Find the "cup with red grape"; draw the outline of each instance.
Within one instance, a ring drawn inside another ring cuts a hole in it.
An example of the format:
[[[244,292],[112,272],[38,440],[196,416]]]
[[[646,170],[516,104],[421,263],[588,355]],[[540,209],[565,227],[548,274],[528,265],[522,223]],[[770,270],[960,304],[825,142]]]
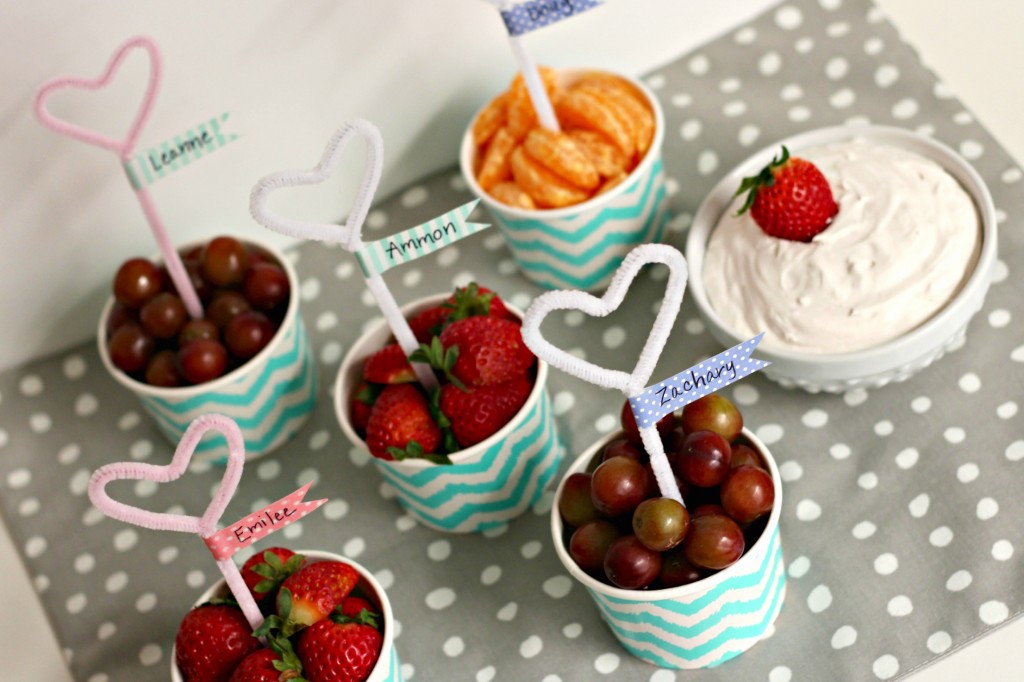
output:
[[[635,656],[659,666],[679,669],[711,667],[740,654],[765,636],[780,611],[785,593],[785,574],[779,535],[781,484],[777,466],[769,450],[743,424],[742,414],[728,398],[712,393],[663,418],[656,426],[685,505],[660,494],[627,400],[622,408],[622,429],[596,442],[572,464],[558,488],[551,514],[551,526],[555,550],[567,571],[587,588],[617,640]]]
[[[163,265],[157,260],[139,257],[124,260],[113,279],[112,294],[101,315],[98,332],[99,353],[104,366],[118,382],[134,393],[165,435],[176,444],[190,423],[201,414],[222,413],[234,419],[242,429],[248,458],[258,457],[273,450],[297,432],[313,409],[316,391],[315,360],[300,316],[297,275],[285,256],[273,247],[219,235],[208,241],[182,248],[182,259],[203,306],[203,318],[191,319]],[[206,460],[224,462],[227,447],[218,435],[201,441],[195,455]]]
[[[400,308],[421,348],[408,358],[394,339],[389,326],[383,320],[357,339],[341,363],[334,391],[335,412],[342,430],[355,446],[369,451],[373,465],[395,491],[397,501],[418,522],[436,530],[455,533],[479,532],[511,521],[540,499],[546,486],[555,479],[562,454],[546,382],[550,367],[523,345],[520,332],[522,314],[484,286],[472,283],[448,293],[418,299]],[[410,367],[411,357],[432,367],[440,387],[425,390]]]

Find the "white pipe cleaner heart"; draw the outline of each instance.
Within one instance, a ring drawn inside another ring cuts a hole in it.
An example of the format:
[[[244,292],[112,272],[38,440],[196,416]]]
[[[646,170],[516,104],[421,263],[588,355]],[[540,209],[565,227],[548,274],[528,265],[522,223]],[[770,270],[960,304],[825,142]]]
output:
[[[383,141],[379,129],[369,121],[357,119],[342,126],[329,141],[317,166],[306,171],[284,171],[270,174],[258,181],[251,192],[250,211],[255,220],[269,229],[289,236],[341,244],[348,252],[355,253],[363,249],[362,228],[381,176],[383,161]],[[303,221],[281,216],[267,208],[268,196],[279,188],[319,184],[332,176],[349,141],[356,135],[363,137],[367,144],[366,163],[361,184],[344,225]],[[368,288],[374,297],[398,342],[407,356],[419,348],[419,344],[382,277],[376,274],[365,279]],[[421,384],[429,391],[437,388],[437,381],[429,365],[415,361],[412,366]]]
[[[379,129],[368,121],[357,119],[342,126],[330,139],[317,166],[311,169],[299,171],[283,171],[270,174],[259,180],[252,190],[250,200],[250,211],[255,220],[270,229],[289,236],[341,244],[347,251],[354,252],[362,247],[362,227],[381,177],[383,162],[383,141]],[[362,137],[366,143],[366,161],[362,181],[344,225],[296,220],[273,212],[267,206],[269,195],[279,188],[321,184],[335,174],[342,155],[350,140],[356,136]]]
[[[535,299],[524,315],[522,333],[523,341],[536,355],[564,372],[601,387],[618,389],[628,398],[640,395],[644,390],[663,350],[681,305],[688,274],[686,260],[676,248],[662,244],[645,244],[636,247],[627,254],[603,296],[599,298],[582,291],[563,290],[546,292]],[[578,310],[594,317],[605,317],[620,307],[628,289],[644,264],[660,263],[668,266],[670,271],[662,304],[632,372],[603,368],[554,346],[541,335],[540,326],[548,314],[555,310]],[[640,428],[640,434],[651,461],[659,487],[663,495],[682,503],[682,498],[668,462],[656,427]]]

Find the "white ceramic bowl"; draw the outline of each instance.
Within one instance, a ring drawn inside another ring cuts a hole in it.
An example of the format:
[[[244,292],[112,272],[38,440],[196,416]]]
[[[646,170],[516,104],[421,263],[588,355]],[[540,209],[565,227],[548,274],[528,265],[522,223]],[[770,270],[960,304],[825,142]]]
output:
[[[997,254],[997,228],[993,201],[985,183],[973,167],[949,147],[926,136],[900,128],[877,126],[840,126],[814,130],[784,139],[756,153],[724,176],[699,207],[686,240],[686,257],[690,272],[689,289],[711,334],[727,348],[747,339],[727,326],[709,303],[703,280],[703,261],[708,240],[721,215],[728,209],[743,177],[755,174],[772,160],[782,145],[786,145],[792,154],[811,147],[858,138],[905,149],[935,161],[957,180],[974,201],[982,231],[979,255],[973,270],[956,296],[926,322],[897,338],[864,350],[832,354],[815,354],[758,347],[757,358],[773,363],[762,373],[784,386],[801,388],[811,392],[839,393],[858,388],[876,388],[906,379],[926,367],[963,341],[969,321],[981,307],[991,282]]]

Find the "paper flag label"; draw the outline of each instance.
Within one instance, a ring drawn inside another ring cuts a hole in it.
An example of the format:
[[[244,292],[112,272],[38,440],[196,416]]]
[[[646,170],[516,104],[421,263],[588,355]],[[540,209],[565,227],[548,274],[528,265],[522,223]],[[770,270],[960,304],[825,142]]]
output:
[[[236,523],[228,526],[203,539],[217,561],[227,559],[242,549],[249,547],[254,543],[272,533],[299,520],[325,503],[327,498],[308,502],[302,500],[312,484],[312,481],[298,490],[264,508],[250,514]]]
[[[718,390],[767,366],[771,363],[749,357],[764,336],[763,332],[755,337],[685,370],[646,389],[639,395],[628,399],[639,429],[652,427],[663,417],[702,397]]]
[[[132,186],[137,189],[150,185],[161,179],[237,139],[237,135],[223,132],[222,125],[228,120],[229,112],[210,119],[159,145],[125,160],[123,164]]]
[[[506,26],[510,36],[518,36],[542,28],[593,8],[601,4],[604,0],[528,0],[528,1],[500,11],[501,16]]]
[[[394,267],[429,254],[453,242],[486,229],[490,225],[467,222],[467,218],[479,202],[478,198],[432,220],[384,239],[367,244],[355,254],[366,277],[378,275]]]

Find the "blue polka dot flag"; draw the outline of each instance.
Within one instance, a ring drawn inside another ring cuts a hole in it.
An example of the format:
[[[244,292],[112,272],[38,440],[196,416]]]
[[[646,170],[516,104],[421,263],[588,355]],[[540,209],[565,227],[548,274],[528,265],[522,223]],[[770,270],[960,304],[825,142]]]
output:
[[[528,0],[528,1],[499,11],[506,26],[510,36],[518,36],[550,25],[593,8],[601,4],[604,0]]]
[[[641,394],[628,398],[639,429],[652,427],[663,417],[706,395],[714,392],[767,366],[772,363],[751,358],[752,353],[764,336],[764,332],[756,336],[695,365],[646,389]]]

